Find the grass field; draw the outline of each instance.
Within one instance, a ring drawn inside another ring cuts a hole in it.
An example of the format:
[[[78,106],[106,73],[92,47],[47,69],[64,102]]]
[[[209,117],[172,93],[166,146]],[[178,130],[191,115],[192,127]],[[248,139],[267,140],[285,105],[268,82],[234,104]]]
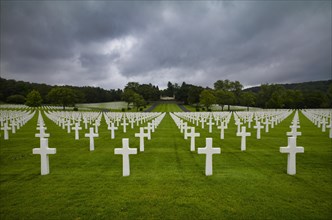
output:
[[[177,104],[159,104],[151,111],[156,112],[180,112],[182,111]]]
[[[130,177],[122,177],[122,157],[114,154],[114,147],[121,147],[121,138],[130,138],[130,147],[138,148],[139,144],[138,139],[133,136],[140,128],[128,129],[127,134],[117,131],[115,140],[111,140],[104,119],[99,130],[99,138],[95,138],[95,152],[89,152],[89,139],[82,138],[85,131],[80,133],[81,140],[75,141],[73,132],[68,134],[44,116],[47,132],[51,134],[48,147],[57,148],[57,155],[50,155],[50,175],[40,177],[40,156],[32,154],[32,148],[39,147],[39,139],[34,137],[37,120],[37,115],[7,141],[0,139],[0,175],[1,186],[0,191],[1,219],[332,219],[332,145],[327,133],[323,133],[300,113],[300,120],[302,136],[298,137],[298,145],[305,148],[304,154],[297,154],[297,174],[293,176],[286,175],[287,155],[279,153],[279,147],[287,145],[286,130],[287,132],[294,113],[266,135],[263,131],[261,140],[256,140],[254,130],[248,129],[253,135],[247,138],[247,151],[240,152],[240,137],[236,137],[233,117],[222,141],[219,137],[219,133],[214,126],[213,134],[199,128],[195,129],[201,133],[201,138],[196,139],[196,146],[205,147],[205,137],[213,137],[213,146],[221,148],[221,155],[213,155],[213,176],[208,177],[204,176],[205,156],[189,151],[190,141],[184,140],[182,135],[169,115],[167,114],[150,140],[145,142],[145,152],[130,156],[131,173]],[[177,105],[160,105],[153,111],[180,111]]]

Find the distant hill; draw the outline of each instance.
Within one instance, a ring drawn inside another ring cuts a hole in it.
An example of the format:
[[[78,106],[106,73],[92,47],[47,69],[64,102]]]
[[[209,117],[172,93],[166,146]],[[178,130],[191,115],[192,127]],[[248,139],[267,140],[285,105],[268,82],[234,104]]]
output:
[[[320,91],[325,93],[327,92],[329,87],[332,83],[332,80],[327,80],[323,81],[314,81],[298,83],[284,84],[277,84],[275,85],[280,85],[284,87],[285,89],[298,90],[302,91],[303,92]],[[255,86],[257,87],[253,87],[245,89],[243,90],[245,91],[250,91],[256,93],[258,93],[260,90],[261,86]]]

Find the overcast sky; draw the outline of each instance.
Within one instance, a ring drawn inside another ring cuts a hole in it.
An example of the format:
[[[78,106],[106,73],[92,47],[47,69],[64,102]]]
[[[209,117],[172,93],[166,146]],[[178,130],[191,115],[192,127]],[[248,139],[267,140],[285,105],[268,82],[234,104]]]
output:
[[[1,1],[1,77],[12,79],[51,84],[61,84],[84,86],[98,86],[108,89],[123,88],[128,82],[151,83],[162,88],[166,86],[168,81],[180,83],[184,82],[193,84],[212,87],[214,82],[220,79],[238,80],[245,86],[258,85],[264,83],[288,83],[331,79],[331,1],[230,1],[214,2],[198,1],[164,2],[74,1]]]

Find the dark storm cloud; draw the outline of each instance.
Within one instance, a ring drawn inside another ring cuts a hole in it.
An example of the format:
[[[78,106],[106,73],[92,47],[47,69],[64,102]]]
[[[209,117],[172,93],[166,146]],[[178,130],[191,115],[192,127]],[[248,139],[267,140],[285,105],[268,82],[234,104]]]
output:
[[[1,77],[57,84],[94,85],[109,88],[122,87],[129,81],[149,82],[163,86],[169,81],[180,83],[184,81],[209,87],[218,79],[240,80],[244,85],[254,85],[262,83],[292,82],[331,79],[331,2],[288,1],[212,2],[150,2],[56,1],[50,2],[29,1],[25,2],[1,2]]]

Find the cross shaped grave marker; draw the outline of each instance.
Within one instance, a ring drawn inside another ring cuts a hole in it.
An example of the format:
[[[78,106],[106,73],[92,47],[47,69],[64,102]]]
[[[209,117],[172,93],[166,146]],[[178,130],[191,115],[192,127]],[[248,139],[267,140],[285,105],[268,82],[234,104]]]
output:
[[[86,117],[83,117],[83,121],[85,129],[89,128],[88,127],[88,121]]]
[[[298,133],[297,128],[300,128],[300,126],[295,124],[290,126],[291,130],[291,132],[287,132],[287,134],[286,132],[287,136],[291,136],[296,138],[296,137],[301,135],[301,132],[299,132]]]
[[[129,139],[127,138],[123,138],[122,141],[122,148],[115,148],[114,150],[114,154],[119,155],[117,154],[121,154],[123,158],[123,176],[129,176],[130,174],[130,166],[129,155],[132,154],[137,154],[137,149],[135,148],[129,148]]]
[[[261,129],[265,127],[261,125],[259,121],[256,121],[256,125],[253,127],[258,130],[257,131],[256,139],[261,139]]]
[[[132,118],[128,120],[130,121],[129,122],[131,126],[131,130],[132,129],[134,128],[134,124],[135,120]]]
[[[268,117],[266,117],[265,120],[264,125],[265,123],[265,132],[268,133],[269,131],[269,125],[270,123]]]
[[[206,138],[206,144],[205,148],[198,148],[198,154],[206,154],[205,174],[207,176],[213,175],[211,174],[213,173],[212,158],[213,154],[220,154],[220,148],[213,148],[212,145],[212,138]]]
[[[44,127],[43,123],[42,125],[41,123],[39,127],[37,127],[37,130],[39,130],[39,133],[35,134],[35,137],[39,137],[40,139],[50,137],[50,134],[46,133],[45,134],[45,130],[48,128]]]
[[[195,127],[190,127],[190,132],[187,133],[187,137],[191,138],[190,146],[190,150],[193,151],[195,151],[195,139],[196,137],[200,137],[200,133],[195,133]]]
[[[304,148],[300,146],[296,146],[296,137],[288,137],[288,146],[286,147],[280,147],[280,153],[288,153],[287,172],[287,174],[291,175],[295,175],[296,173],[296,153],[304,153]]]
[[[237,125],[237,133],[240,133],[240,128],[243,123],[238,119],[237,121],[236,119],[235,125]]]
[[[246,149],[246,138],[247,136],[251,136],[251,133],[250,132],[246,132],[246,127],[244,126],[242,126],[242,128],[241,132],[236,134],[237,136],[241,136],[241,151],[245,151]]]
[[[329,138],[332,138],[332,118],[331,116],[329,125],[325,126],[330,129],[329,136]]]
[[[151,124],[151,128],[152,132],[155,132],[156,124],[155,120],[152,120],[150,124]]]
[[[91,126],[89,130],[90,132],[91,133],[87,133],[86,132],[85,137],[88,137],[90,140],[90,151],[94,151],[94,137],[99,137],[99,134],[95,133],[94,132],[93,126],[92,128]]]
[[[41,138],[40,143],[40,148],[34,148],[33,150],[33,154],[40,154],[41,158],[41,175],[45,175],[49,174],[49,154],[56,154],[56,148],[48,148],[48,139],[44,138]]]
[[[271,120],[271,129],[275,128],[274,127],[274,125],[276,121],[275,117],[272,117]]]
[[[4,140],[8,140],[9,138],[8,131],[12,129],[9,127],[8,128],[8,124],[9,123],[5,122],[3,127],[0,129],[4,131]]]
[[[201,123],[201,128],[204,129],[205,122],[205,118],[202,117],[200,121]]]
[[[75,127],[72,128],[72,130],[75,130],[75,140],[79,140],[79,130],[83,130],[82,129],[79,125],[79,123],[75,123]]]
[[[327,123],[324,117],[321,119],[322,128],[322,132],[325,132],[326,130],[326,123]]]
[[[251,124],[253,121],[253,119],[251,115],[248,119],[248,128],[251,128]]]
[[[15,128],[16,124],[16,123],[14,119],[12,120],[11,121],[11,128],[12,134],[15,134],[16,132],[16,126]]]
[[[126,126],[129,124],[127,123],[125,118],[123,118],[123,123],[120,124],[123,126],[123,132],[126,133]]]
[[[71,120],[69,118],[67,121],[67,133],[70,133],[71,131],[71,126],[70,128],[71,124]]]
[[[147,127],[143,128],[148,130],[148,140],[151,140],[151,137],[152,125],[153,124],[149,123],[148,122]]]
[[[216,124],[212,122],[212,116],[211,118],[210,116],[209,121],[207,124],[209,127],[209,133],[212,133],[212,125]]]
[[[93,125],[95,126],[95,130],[98,135],[98,130],[100,123],[101,122],[97,119],[94,123]]]
[[[115,138],[115,134],[114,131],[119,129],[117,128],[119,127],[115,127],[113,122],[109,123],[112,125],[108,126],[108,130],[111,130],[111,139],[114,139]]]
[[[222,120],[220,126],[216,127],[219,129],[220,129],[220,139],[224,139],[224,136],[225,122],[223,121]]]
[[[140,151],[143,152],[144,152],[144,137],[148,137],[148,133],[144,133],[144,127],[140,127],[140,133],[135,133],[135,137],[139,137],[140,139]]]

